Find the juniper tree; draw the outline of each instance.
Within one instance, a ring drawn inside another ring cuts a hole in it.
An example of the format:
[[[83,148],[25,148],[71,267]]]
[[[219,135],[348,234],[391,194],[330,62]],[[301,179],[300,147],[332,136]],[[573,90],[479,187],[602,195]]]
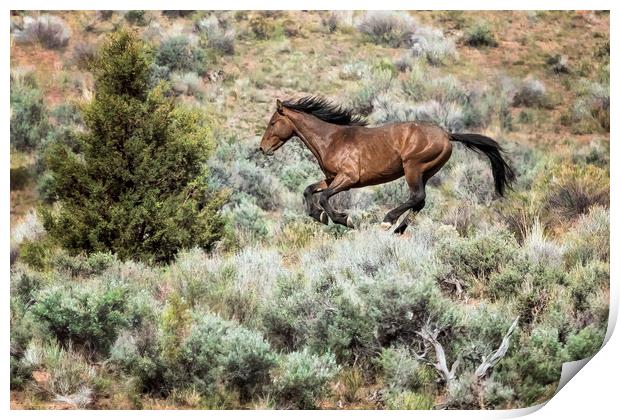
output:
[[[81,107],[86,131],[78,135],[81,153],[77,154],[60,144],[49,149],[46,159],[52,175],[52,187],[60,204],[56,210],[43,210],[44,225],[51,237],[71,252],[113,251],[122,259],[132,258],[147,261],[163,262],[171,260],[179,249],[197,246],[208,250],[220,236],[224,225],[219,210],[223,202],[222,195],[209,189],[206,163],[214,144],[212,130],[205,122],[209,119],[195,109],[189,109],[175,103],[164,83],[149,90],[151,62],[145,46],[134,34],[123,31],[109,35],[90,66],[96,86],[93,100]]]

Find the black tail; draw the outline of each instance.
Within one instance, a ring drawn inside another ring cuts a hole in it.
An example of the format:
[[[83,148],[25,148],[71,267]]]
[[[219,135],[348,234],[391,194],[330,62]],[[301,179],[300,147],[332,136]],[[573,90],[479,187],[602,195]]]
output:
[[[515,177],[513,170],[507,163],[502,155],[503,150],[499,144],[494,140],[483,135],[475,134],[451,133],[450,140],[460,142],[470,149],[476,152],[482,152],[490,159],[496,192],[503,197],[506,187],[510,188],[511,184]]]

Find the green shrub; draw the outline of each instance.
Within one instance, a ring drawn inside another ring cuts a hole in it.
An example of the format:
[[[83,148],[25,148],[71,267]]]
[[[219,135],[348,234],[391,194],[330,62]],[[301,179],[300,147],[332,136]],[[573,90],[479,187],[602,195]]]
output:
[[[68,274],[72,277],[87,277],[101,274],[116,262],[116,258],[112,254],[104,252],[97,252],[86,256],[82,254],[74,256],[63,253],[56,254],[53,258],[53,264],[56,269],[60,271]]]
[[[609,168],[610,150],[610,142],[604,139],[597,139],[585,145],[576,146],[572,153],[572,163],[584,165],[591,164],[601,168]]]
[[[146,25],[146,19],[145,21],[146,11],[144,10],[129,10],[124,14],[124,18],[131,24],[135,25],[142,26]]]
[[[550,398],[556,390],[561,373],[561,364],[566,361],[566,354],[559,336],[559,331],[555,328],[542,325],[533,328],[529,335],[522,334],[517,342],[516,340],[512,349],[498,364],[495,369],[496,377],[501,383],[514,384],[515,394],[525,407]]]
[[[266,332],[266,336],[276,349],[286,351],[292,351],[300,349],[308,342],[311,326],[307,318],[317,309],[314,295],[308,293],[300,278],[292,278],[284,277],[278,283],[274,298],[274,304],[265,306],[261,312],[261,325]]]
[[[482,293],[487,288],[481,288],[489,279],[492,274],[498,272],[502,266],[514,261],[518,252],[518,244],[511,234],[501,230],[494,230],[486,233],[478,233],[475,237],[461,238],[439,243],[436,254],[448,267],[448,271],[439,276],[445,279],[455,278],[463,282],[465,287],[478,286],[473,292]]]
[[[367,11],[357,25],[357,29],[368,36],[371,41],[380,44],[386,44],[393,47],[398,47],[407,42],[407,36],[415,32],[418,26],[416,21],[408,13],[404,12],[374,11]]]
[[[551,265],[547,262],[535,263],[522,258],[508,264],[490,275],[488,281],[488,295],[493,299],[502,299],[507,300],[518,295],[523,292],[523,285],[529,283],[536,289],[531,292],[535,295],[549,289],[556,285],[566,283],[566,275],[562,269]]]
[[[448,60],[457,58],[458,56],[454,42],[450,39],[445,38],[442,31],[428,27],[421,27],[416,30],[415,34],[411,35],[407,43],[410,45],[413,56],[425,58],[430,65],[441,65],[447,62]]]
[[[398,180],[393,182],[382,184],[373,190],[373,202],[376,204],[381,206],[394,207],[400,204],[410,195],[409,188],[405,180]]]
[[[33,77],[28,75],[21,78],[17,75],[11,74],[10,104],[11,108],[10,127],[10,141],[12,146],[18,150],[31,150],[35,148],[44,140],[49,130],[49,124],[47,114],[47,109],[43,100],[43,96],[39,89]]]
[[[28,276],[15,284],[12,277],[20,275],[12,273],[11,279],[10,318],[10,383],[11,389],[20,389],[24,387],[31,378],[32,367],[23,362],[23,356],[26,350],[37,330],[37,323],[29,313],[28,308],[31,303],[31,296],[39,286],[38,281]],[[32,293],[30,290],[19,290],[26,287],[31,284],[34,286]]]
[[[393,80],[393,74],[391,71],[383,70],[375,70],[362,78],[359,83],[357,89],[349,96],[348,104],[354,112],[363,115],[368,115],[374,110],[374,101],[378,98],[380,94],[388,90]]]
[[[39,290],[46,284],[47,280],[46,276],[39,272],[30,270],[22,266],[17,266],[16,268],[12,268],[10,279],[11,280],[10,289],[12,298],[19,298],[24,303],[29,303],[33,301],[38,290]]]
[[[217,162],[214,164],[213,179],[216,184],[220,186],[229,188],[233,191],[229,201],[240,204],[243,200],[249,197],[263,210],[274,210],[280,207],[282,203],[279,180],[265,169],[260,167],[253,162],[246,160],[240,160],[233,162]]]
[[[432,376],[426,374],[427,370],[417,359],[415,359],[407,347],[403,346],[384,348],[381,353],[378,363],[383,373],[383,380],[385,385],[391,390],[403,391],[405,390],[416,391],[428,384],[428,376]]]
[[[371,315],[375,325],[374,335],[382,347],[387,347],[393,344],[402,343],[409,343],[418,337],[417,332],[422,328],[429,318],[433,319],[442,324],[451,324],[454,320],[454,310],[430,277],[418,278],[408,281],[402,277],[391,278],[387,276],[380,280],[363,284],[360,288],[369,307],[368,311]]]
[[[494,35],[490,27],[486,24],[482,23],[478,23],[467,30],[465,36],[465,43],[470,46],[477,47],[495,47],[498,45]]]
[[[367,363],[377,349],[378,344],[374,335],[375,329],[375,324],[372,319],[368,306],[359,300],[359,296],[337,285],[330,286],[327,278],[324,285],[319,286],[324,298],[312,322],[309,338],[309,344],[311,349],[318,353],[330,352],[334,354],[338,363],[351,364],[356,360],[362,363]]]
[[[73,61],[77,64],[78,68],[87,69],[92,61],[94,60],[96,53],[96,46],[90,43],[80,42],[75,45],[73,51]]]
[[[37,294],[36,301],[31,310],[34,317],[65,346],[73,344],[84,348],[93,354],[106,357],[121,328],[128,324],[127,303],[127,289],[117,286],[108,286],[100,290],[68,285],[44,290]]]
[[[446,401],[444,403],[445,407],[452,409],[475,409],[479,408],[476,399],[476,395],[474,388],[476,380],[473,374],[467,372],[449,383],[447,389]]]
[[[12,191],[25,189],[31,178],[31,171],[26,167],[20,167],[16,168],[10,168],[10,190]]]
[[[199,74],[204,74],[206,70],[206,62],[207,58],[203,49],[198,45],[187,37],[183,35],[179,35],[168,38],[162,41],[157,51],[155,63],[166,68],[170,71],[185,72],[195,72]]]
[[[209,47],[214,49],[223,54],[234,54],[235,34],[234,30],[224,28],[215,15],[212,15],[207,18],[200,20],[196,26],[202,32],[206,34]]]
[[[250,19],[249,23],[249,27],[251,32],[256,39],[261,40],[265,40],[273,37],[276,31],[275,25],[264,17],[260,16],[255,16]]]
[[[270,379],[269,370],[274,366],[276,358],[272,352],[269,345],[259,333],[240,327],[231,330],[222,338],[223,353],[220,357],[220,362],[225,380],[228,385],[239,391],[241,400],[248,401],[254,394],[260,394]]]
[[[336,364],[334,356],[330,354],[319,355],[311,354],[305,347],[302,351],[290,353],[282,356],[273,374],[272,392],[280,408],[299,409],[314,409],[321,398],[325,397],[329,391],[328,384],[337,373],[339,368]]]
[[[605,334],[605,332],[594,326],[590,325],[584,328],[575,334],[569,336],[566,341],[566,348],[569,360],[579,360],[593,356],[602,346]]]
[[[231,225],[238,230],[237,235],[241,237],[243,243],[250,243],[267,238],[269,235],[269,227],[265,219],[267,214],[259,207],[253,204],[250,200],[242,201],[231,209],[227,209],[225,213],[230,219]]]
[[[603,291],[609,284],[610,274],[609,267],[609,263],[593,260],[584,265],[575,266],[568,275],[569,281],[569,289],[571,296],[571,301],[574,307],[577,311],[582,313],[588,311],[590,304],[589,299],[592,296]]]
[[[30,267],[40,271],[44,270],[48,267],[50,256],[49,242],[45,241],[34,241],[26,240],[21,244],[20,251],[20,259]]]
[[[239,391],[241,399],[245,401],[255,393],[259,393],[270,382],[269,370],[275,365],[275,356],[260,334],[235,325],[212,316],[205,316],[200,319],[192,329],[181,347],[180,358],[184,373],[175,373],[189,376],[185,380],[189,380],[198,390],[207,394],[213,391],[215,385],[219,382]]]
[[[118,32],[109,36],[99,53],[94,71],[96,90],[94,98],[84,109],[84,119],[87,131],[79,136],[85,152],[79,156],[60,144],[48,151],[47,162],[53,177],[53,186],[61,205],[59,209],[43,211],[45,228],[54,239],[72,253],[101,251],[110,251],[123,260],[130,258],[154,262],[170,261],[179,249],[195,246],[209,249],[221,235],[223,221],[218,212],[224,198],[208,188],[206,165],[212,146],[212,133],[201,114],[176,105],[161,86],[151,91],[147,90],[150,80],[150,64],[141,41],[126,32]]]
[[[185,18],[189,17],[197,11],[195,10],[163,10],[161,14],[169,18]]]

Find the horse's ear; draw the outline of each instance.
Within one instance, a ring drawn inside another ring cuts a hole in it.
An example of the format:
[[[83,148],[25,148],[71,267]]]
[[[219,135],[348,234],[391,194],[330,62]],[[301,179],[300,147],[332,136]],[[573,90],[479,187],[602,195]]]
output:
[[[277,99],[276,101],[277,111],[281,114],[283,114],[283,105],[280,99]]]

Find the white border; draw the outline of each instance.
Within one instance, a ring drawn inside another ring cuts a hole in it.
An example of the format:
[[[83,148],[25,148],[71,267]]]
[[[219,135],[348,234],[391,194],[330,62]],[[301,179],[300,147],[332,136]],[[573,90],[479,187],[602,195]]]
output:
[[[618,234],[615,221],[618,215],[617,180],[620,174],[612,163],[611,168],[611,302],[610,323],[607,336],[608,341],[598,354],[544,406],[510,411],[437,411],[422,412],[390,411],[324,411],[320,412],[300,411],[293,413],[282,411],[223,411],[206,413],[202,411],[149,411],[143,413],[155,418],[165,418],[171,415],[182,418],[211,416],[225,419],[241,417],[252,418],[263,417],[288,418],[291,414],[300,418],[314,418],[318,416],[325,418],[370,418],[378,416],[393,418],[448,418],[470,419],[515,417],[535,411],[529,418],[535,419],[584,417],[595,418],[611,418],[610,414],[618,410],[618,381],[620,377],[620,364],[617,356],[620,352],[620,339],[611,333],[616,322],[618,310],[618,282],[615,277],[619,255],[617,243]],[[346,0],[338,2],[324,0],[302,1],[267,1],[229,0],[225,2],[203,2],[182,0],[124,1],[93,1],[89,2],[70,0],[50,2],[25,0],[8,2],[2,25],[6,46],[10,44],[9,23],[9,9],[28,10],[113,9],[125,10],[130,9],[269,9],[360,10],[383,9],[405,10],[412,9],[467,9],[474,10],[531,9],[536,10],[559,9],[573,10],[586,9],[611,10],[611,62],[617,63],[618,25],[617,13],[611,1],[590,0],[586,1],[565,0],[560,2],[524,0],[511,3],[492,1],[471,0],[466,3],[455,1],[412,2],[385,0],[380,2]],[[3,277],[2,301],[6,306],[2,312],[3,332],[1,340],[4,353],[0,358],[3,367],[1,396],[6,414],[16,418],[28,418],[46,416],[69,418],[99,417],[113,415],[125,418],[143,414],[135,411],[10,411],[9,376],[9,307],[8,303],[9,289],[10,188],[9,183],[9,83],[10,59],[7,47],[2,68],[4,79],[4,100],[1,105],[5,123],[2,144],[5,150],[0,155],[3,169],[1,202],[6,221],[0,225],[3,237],[0,259],[3,266]],[[614,101],[612,101],[611,162],[618,162],[617,129],[614,118]],[[617,99],[617,84],[612,79],[611,88],[612,96]]]

